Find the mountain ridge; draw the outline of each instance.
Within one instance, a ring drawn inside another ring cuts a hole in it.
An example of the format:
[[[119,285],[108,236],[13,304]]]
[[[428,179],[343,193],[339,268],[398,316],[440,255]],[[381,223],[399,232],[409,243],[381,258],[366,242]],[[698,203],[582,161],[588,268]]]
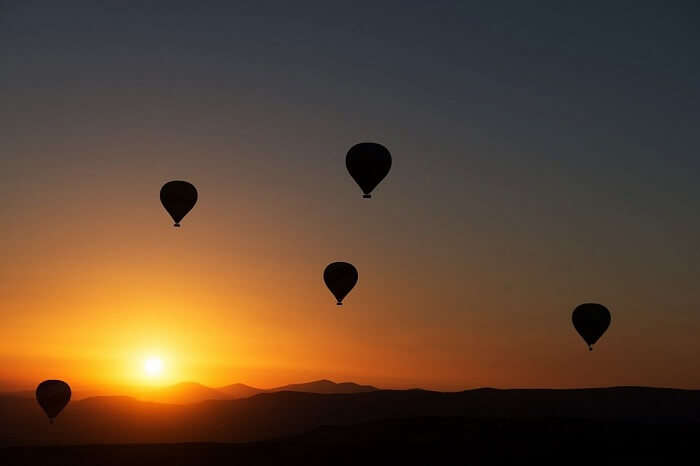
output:
[[[209,400],[229,400],[246,398],[263,393],[272,393],[282,391],[295,391],[313,393],[354,393],[380,390],[376,387],[368,385],[360,385],[353,382],[345,382],[337,383],[327,379],[320,379],[315,381],[286,385],[265,389],[255,387],[240,383],[236,383],[216,388],[207,386],[197,382],[186,381],[160,387],[140,387],[118,391],[117,393],[109,394],[104,391],[79,391],[73,393],[73,402],[99,396],[126,396],[145,401],[151,401],[170,404],[187,404],[198,403]],[[33,390],[20,390],[0,394],[33,399],[35,395]]]
[[[602,422],[621,421],[646,424],[700,424],[700,389],[614,388],[549,390],[527,389],[505,390],[472,390],[460,392],[443,392],[412,390],[379,390],[359,393],[323,394],[287,391],[263,393],[247,398],[232,400],[210,400],[195,404],[184,405],[149,402],[121,396],[92,398],[71,402],[51,426],[34,400],[9,396],[0,397],[0,416],[13,422],[0,423],[0,446],[21,445],[40,445],[209,442],[237,443],[271,439],[307,432],[322,426],[340,426],[391,419],[456,416],[477,421],[502,420],[509,422],[539,419],[575,419]]]

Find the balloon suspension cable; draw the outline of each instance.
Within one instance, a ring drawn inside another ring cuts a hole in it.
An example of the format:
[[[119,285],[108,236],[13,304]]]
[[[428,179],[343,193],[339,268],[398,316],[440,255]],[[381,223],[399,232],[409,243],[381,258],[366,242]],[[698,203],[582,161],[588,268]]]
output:
[[[176,223],[175,222],[174,227],[179,227],[177,228],[181,227],[180,223]]]
[[[364,193],[363,198],[368,199],[372,198],[371,194],[365,194]]]

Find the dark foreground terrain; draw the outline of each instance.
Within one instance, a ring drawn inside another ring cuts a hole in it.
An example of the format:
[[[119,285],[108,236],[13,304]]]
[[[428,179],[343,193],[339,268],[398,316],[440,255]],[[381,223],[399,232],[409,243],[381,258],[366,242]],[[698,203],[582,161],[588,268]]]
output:
[[[208,443],[39,447],[13,447],[0,449],[0,457],[5,465],[128,465],[292,465],[423,464],[427,465],[446,464],[480,465],[485,464],[585,464],[589,465],[694,464],[697,457],[695,446],[700,430],[700,424],[671,423],[655,424],[558,419],[520,420],[477,420],[458,417],[425,418],[379,421],[348,426],[320,427],[307,433],[282,439],[242,444]]]
[[[189,405],[150,403],[123,397],[98,397],[73,402],[51,426],[34,400],[13,396],[0,397],[0,465],[135,465],[300,464],[484,464],[697,464],[696,444],[700,436],[700,391],[628,387],[602,389],[560,390],[504,390],[482,389],[451,393],[416,390],[396,391],[386,390],[344,394],[322,394],[291,392],[266,393],[240,400],[215,400]]]

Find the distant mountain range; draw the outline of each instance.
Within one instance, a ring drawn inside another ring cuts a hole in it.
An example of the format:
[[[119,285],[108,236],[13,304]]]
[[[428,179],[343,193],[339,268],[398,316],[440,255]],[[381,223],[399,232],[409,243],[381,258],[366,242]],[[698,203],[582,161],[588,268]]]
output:
[[[637,425],[699,425],[700,421],[700,391],[629,387],[602,389],[556,390],[507,390],[481,389],[450,393],[415,390],[374,390],[352,387],[362,392],[329,394],[280,391],[233,400],[213,400],[183,405],[148,402],[126,397],[97,397],[71,402],[51,426],[35,400],[20,396],[0,396],[0,446],[17,445],[135,443],[228,442],[247,442],[278,438],[308,432],[323,426],[343,426],[384,420],[435,417],[453,417],[495,424],[541,420],[546,423],[573,420],[595,423],[630,423]],[[317,390],[338,388],[325,382],[311,386]],[[246,390],[236,386],[230,390]]]
[[[136,398],[164,403],[183,404],[188,404],[211,400],[229,400],[246,398],[263,393],[272,393],[284,391],[325,394],[338,393],[360,393],[379,390],[375,387],[355,384],[350,382],[336,383],[326,379],[306,383],[294,384],[268,389],[262,389],[239,383],[216,388],[212,388],[193,382],[180,383],[172,386],[154,389],[136,396]]]
[[[329,394],[336,393],[361,393],[379,390],[378,388],[367,385],[359,385],[351,382],[337,383],[324,379],[306,383],[294,384],[268,389],[262,389],[239,383],[216,388],[211,388],[195,382],[184,382],[169,386],[124,390],[121,395],[127,396],[146,401],[175,404],[189,404],[212,400],[229,400],[246,398],[263,393],[273,393],[283,391],[291,391],[309,393]],[[99,396],[105,396],[103,392],[78,391],[73,393],[73,401]],[[34,398],[34,391],[27,390],[5,394],[28,398]]]

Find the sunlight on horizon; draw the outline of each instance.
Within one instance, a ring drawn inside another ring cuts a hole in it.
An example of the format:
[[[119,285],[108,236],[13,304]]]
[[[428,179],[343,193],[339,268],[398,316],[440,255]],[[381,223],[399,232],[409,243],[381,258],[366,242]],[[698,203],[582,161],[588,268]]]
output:
[[[164,368],[162,359],[158,357],[149,357],[144,361],[143,368],[147,376],[154,378],[160,376],[162,373]]]

